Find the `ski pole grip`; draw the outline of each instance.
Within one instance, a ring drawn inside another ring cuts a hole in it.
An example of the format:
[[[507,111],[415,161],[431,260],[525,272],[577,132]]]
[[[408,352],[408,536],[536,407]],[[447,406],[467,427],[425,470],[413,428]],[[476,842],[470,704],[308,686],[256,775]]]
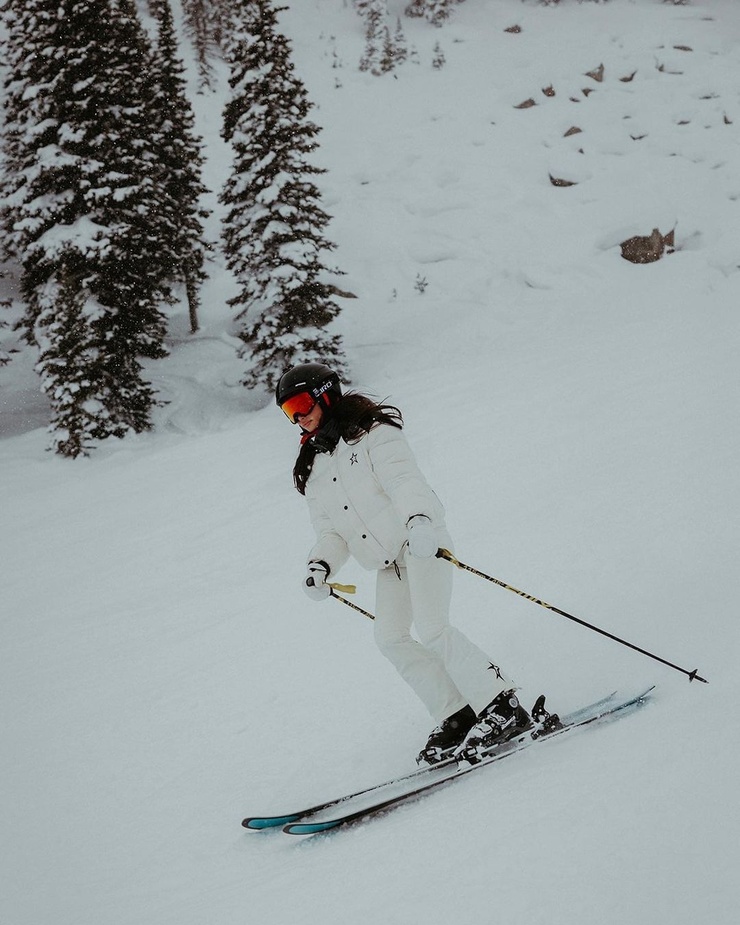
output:
[[[435,554],[437,558],[443,558],[460,567],[460,562],[454,556],[450,551],[445,548],[440,547]]]

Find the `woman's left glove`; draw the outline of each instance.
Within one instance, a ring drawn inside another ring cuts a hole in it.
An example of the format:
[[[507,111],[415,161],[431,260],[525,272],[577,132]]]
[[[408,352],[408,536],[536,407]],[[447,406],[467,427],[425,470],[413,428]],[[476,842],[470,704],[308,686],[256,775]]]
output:
[[[430,558],[436,554],[438,547],[436,532],[429,517],[420,514],[412,516],[407,524],[408,534],[408,545],[410,554],[416,558]]]
[[[309,562],[307,573],[303,583],[303,590],[312,600],[321,601],[330,596],[331,589],[326,582],[328,575],[328,569],[323,562]]]

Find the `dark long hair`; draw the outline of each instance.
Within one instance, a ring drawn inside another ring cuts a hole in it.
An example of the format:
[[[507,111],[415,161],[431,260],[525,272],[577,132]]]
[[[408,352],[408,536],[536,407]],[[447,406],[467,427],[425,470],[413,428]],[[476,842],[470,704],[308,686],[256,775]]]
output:
[[[348,392],[331,407],[325,410],[324,422],[317,434],[302,444],[293,471],[294,484],[300,494],[305,495],[306,486],[311,473],[317,452],[324,451],[332,452],[341,438],[348,443],[357,442],[377,424],[388,424],[402,429],[403,418],[400,410],[391,404],[377,403],[368,397],[358,393]]]

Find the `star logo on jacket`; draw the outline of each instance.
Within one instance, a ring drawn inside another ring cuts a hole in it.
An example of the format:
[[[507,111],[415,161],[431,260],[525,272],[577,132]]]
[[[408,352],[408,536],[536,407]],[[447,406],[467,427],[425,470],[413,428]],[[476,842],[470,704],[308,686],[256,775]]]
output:
[[[358,463],[358,457],[356,453],[352,453],[350,459],[350,465],[354,465]]]
[[[490,663],[487,670],[494,670],[496,674],[497,679],[503,680],[503,677],[501,673],[500,668],[492,663]]]

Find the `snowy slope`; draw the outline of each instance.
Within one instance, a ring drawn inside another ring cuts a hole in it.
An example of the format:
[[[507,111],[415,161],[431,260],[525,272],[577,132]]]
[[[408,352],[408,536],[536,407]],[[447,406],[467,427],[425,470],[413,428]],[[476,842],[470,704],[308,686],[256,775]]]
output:
[[[317,156],[343,287],[357,294],[339,318],[357,386],[400,404],[421,465],[445,502],[459,558],[709,679],[704,686],[467,574],[456,575],[455,621],[515,676],[527,703],[542,691],[563,712],[616,687],[658,686],[653,704],[624,722],[535,749],[368,825],[308,841],[241,830],[244,814],[285,810],[408,770],[431,725],[428,715],[374,649],[369,621],[332,602],[313,604],[298,589],[311,534],[302,499],[290,487],[296,435],[268,399],[241,391],[225,303],[234,288],[217,257],[207,289],[202,334],[188,338],[185,307],[172,320],[172,357],[150,369],[167,400],[154,433],[107,444],[90,459],[66,462],[45,453],[44,406],[34,394],[30,355],[0,370],[0,557],[3,591],[0,920],[11,925],[233,925],[244,922],[407,925],[465,919],[526,925],[679,925],[735,922],[738,811],[733,707],[740,693],[737,553],[740,236],[738,153],[740,7],[732,0],[697,0],[687,7],[637,0],[543,8],[531,2],[466,0],[443,30],[405,19],[404,30],[420,59],[381,79],[356,71],[363,44],[360,20],[345,0],[302,0],[280,15],[323,131]],[[643,267],[622,260],[618,242],[656,227],[676,230],[676,253]],[[229,165],[218,135],[221,98],[197,96],[199,126],[209,143],[208,182],[218,187]],[[359,583],[358,604],[373,609],[371,578],[350,564],[340,577]],[[439,72],[430,67],[436,41],[447,59]],[[602,83],[584,75],[604,63]],[[554,188],[547,174],[577,183]]]

